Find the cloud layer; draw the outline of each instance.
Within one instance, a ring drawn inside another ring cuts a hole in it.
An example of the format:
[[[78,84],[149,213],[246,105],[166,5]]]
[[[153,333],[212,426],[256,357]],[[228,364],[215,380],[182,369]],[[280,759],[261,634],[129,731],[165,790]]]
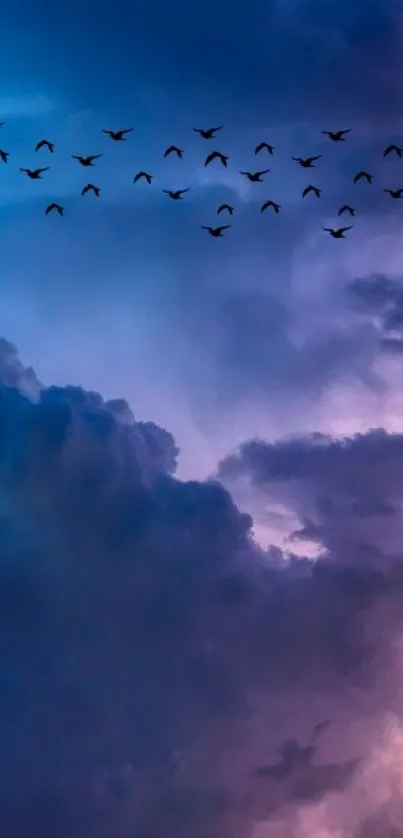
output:
[[[221,482],[183,482],[174,477],[178,450],[170,433],[149,422],[138,422],[125,400],[108,401],[78,387],[38,387],[32,398],[22,391],[27,374],[14,349],[4,340],[0,368],[0,593],[1,678],[0,828],[10,838],[62,838],[73,833],[80,838],[128,838],[132,836],[250,836],[261,832],[281,836],[379,834],[375,831],[403,821],[398,788],[402,767],[399,680],[401,676],[402,581],[400,552],[401,438],[379,431],[339,442],[319,436],[274,444],[250,442],[221,465],[221,480],[234,481],[236,474],[247,475],[250,485],[288,505],[304,529],[314,528],[322,553],[315,562],[255,545],[251,535],[252,519],[240,511]]]

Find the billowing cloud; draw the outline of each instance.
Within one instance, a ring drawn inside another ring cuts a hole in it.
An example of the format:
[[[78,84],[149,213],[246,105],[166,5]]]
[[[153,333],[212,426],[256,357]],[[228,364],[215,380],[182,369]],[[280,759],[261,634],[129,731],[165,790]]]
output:
[[[177,449],[172,435],[150,422],[139,422],[124,400],[109,401],[77,387],[40,387],[34,399],[4,379],[0,388],[0,635],[1,684],[0,689],[0,828],[10,838],[25,836],[123,838],[138,834],[159,838],[168,834],[198,838],[233,835],[245,838],[266,830],[281,835],[319,834],[324,827],[350,837],[361,822],[370,830],[373,818],[395,817],[395,777],[400,765],[399,736],[402,708],[396,682],[400,677],[402,588],[397,545],[401,439],[379,432],[337,444],[323,437],[274,445],[251,443],[221,466],[223,480],[241,470],[285,502],[284,485],[288,487],[287,500],[304,527],[316,526],[323,550],[316,561],[257,547],[251,536],[252,518],[239,510],[221,482],[179,481],[175,476]],[[369,520],[376,522],[365,535],[375,549],[359,551],[348,527],[356,526],[359,541]],[[370,795],[378,785],[381,760],[384,797]]]

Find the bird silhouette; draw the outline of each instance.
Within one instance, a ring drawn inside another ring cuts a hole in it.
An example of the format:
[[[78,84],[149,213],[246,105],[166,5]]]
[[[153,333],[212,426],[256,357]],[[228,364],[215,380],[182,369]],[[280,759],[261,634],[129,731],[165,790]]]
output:
[[[179,158],[183,158],[183,150],[173,145],[172,145],[168,147],[164,153],[164,158],[167,158],[170,154],[175,153],[176,153]]]
[[[322,190],[317,187],[312,185],[309,185],[303,190],[302,195],[303,199],[305,196],[311,192],[315,194],[317,198],[320,198],[320,195]]]
[[[81,196],[83,196],[89,192],[92,191],[96,197],[100,196],[101,189],[95,185],[91,183],[87,183],[83,188],[81,192]]]
[[[351,132],[352,129],[343,129],[345,130],[340,130],[335,132],[323,130],[322,131],[321,133],[328,136],[331,140],[335,142],[340,141],[345,141],[345,139],[344,135]]]
[[[134,176],[133,183],[135,183],[142,178],[146,180],[148,184],[152,184],[151,183],[153,176],[145,171],[141,170]]]
[[[180,200],[182,199],[182,195],[191,190],[188,188],[180,190],[167,190],[163,189],[162,191],[174,200]]]
[[[348,205],[344,205],[339,209],[338,214],[340,216],[345,212],[350,212],[348,213],[352,216],[355,216],[355,209],[352,207]]]
[[[60,216],[63,216],[65,211],[64,206],[63,208],[60,204],[53,202],[47,206],[45,210],[45,215],[49,215],[52,211],[56,211]]]
[[[217,151],[212,151],[206,158],[204,165],[206,166],[210,164],[214,159],[219,159],[223,166],[227,167],[229,157]]]
[[[230,225],[224,225],[217,227],[210,227],[202,225],[201,224],[201,228],[207,230],[209,234],[213,237],[217,238],[219,237],[223,237],[223,231],[230,228],[232,226]]]
[[[7,164],[8,160],[8,158],[10,155],[10,153],[0,149],[0,157],[4,164]]]
[[[42,174],[50,169],[50,167],[43,167],[45,168],[41,168],[33,170],[28,168],[20,168],[20,171],[27,174],[27,176],[31,179],[41,179]]]
[[[384,189],[385,192],[389,194],[392,198],[397,199],[402,198],[403,193],[403,189],[401,188],[399,189]]]
[[[372,184],[374,176],[364,171],[360,171],[355,175],[354,179],[354,183],[356,183],[363,178],[366,179],[369,184]]]
[[[193,128],[193,131],[199,134],[202,138],[207,139],[212,139],[219,130],[222,130],[223,126],[218,126],[220,127],[211,128],[207,129]]]
[[[49,152],[54,153],[55,147],[55,145],[49,141],[45,139],[43,139],[37,143],[35,147],[35,152],[39,151],[41,148],[46,147],[48,148]]]
[[[223,204],[219,206],[217,210],[217,214],[219,214],[225,210],[227,210],[230,215],[233,215],[234,211],[234,209],[231,205],[227,204]]]
[[[114,131],[103,129],[102,128],[103,133],[107,134],[113,141],[123,141],[127,139],[124,135],[129,133],[133,131],[133,127],[128,129],[123,129],[118,131]]]
[[[323,227],[323,230],[329,232],[330,235],[334,238],[345,238],[345,237],[344,233],[349,230],[352,229],[352,225],[347,227],[339,228],[338,229],[328,228]]]
[[[263,175],[271,171],[268,169],[266,170],[259,171],[253,173],[245,171],[240,171],[240,173],[246,177],[250,182],[262,182]]]
[[[310,168],[314,167],[314,162],[322,157],[322,155],[319,155],[315,156],[306,158],[294,157],[292,159],[297,162],[298,162],[301,167],[306,168]]]
[[[393,152],[400,158],[402,157],[403,149],[399,147],[394,144],[391,144],[384,150],[383,155],[384,158],[391,154]]]
[[[256,146],[255,151],[255,155],[259,154],[263,149],[266,149],[270,155],[273,155],[274,151],[274,146],[269,144],[266,142],[261,142]]]
[[[72,158],[78,161],[82,166],[87,167],[95,165],[93,161],[101,157],[103,155],[101,154],[94,154],[96,155],[92,155],[85,157],[77,155],[72,155]]]
[[[277,203],[272,200],[268,200],[263,203],[261,207],[260,212],[264,212],[268,207],[272,207],[275,213],[278,214],[280,209],[281,205]]]

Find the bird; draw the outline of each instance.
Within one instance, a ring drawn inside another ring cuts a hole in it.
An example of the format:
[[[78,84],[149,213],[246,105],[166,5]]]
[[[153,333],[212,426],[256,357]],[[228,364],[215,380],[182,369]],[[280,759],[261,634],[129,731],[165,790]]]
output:
[[[263,203],[261,207],[260,212],[264,212],[268,207],[272,207],[275,213],[278,214],[280,209],[281,205],[277,203],[272,200],[268,200]]]
[[[369,184],[372,184],[374,176],[364,171],[360,171],[355,175],[354,179],[354,183],[356,183],[363,178],[366,179]]]
[[[133,127],[128,129],[124,129],[116,131],[106,130],[107,129],[102,129],[103,133],[107,134],[112,140],[117,141],[123,141],[127,139],[124,135],[129,133],[133,131]]]
[[[96,198],[100,196],[101,189],[95,185],[90,183],[87,183],[83,188],[81,192],[81,196],[83,196],[87,193],[91,191],[95,194]]]
[[[221,162],[223,166],[227,167],[229,157],[217,151],[212,151],[206,158],[204,165],[206,166],[210,164],[214,159],[219,159]]]
[[[220,214],[222,211],[227,210],[230,215],[233,215],[234,211],[234,209],[231,205],[227,204],[223,204],[219,206],[217,210],[217,214]]]
[[[312,730],[311,739],[315,740],[320,736],[329,728],[332,723],[332,720],[328,720],[317,723]]]
[[[173,145],[171,145],[171,146],[167,148],[164,154],[164,158],[167,158],[170,154],[175,152],[179,158],[183,158],[183,150]]]
[[[0,149],[0,157],[4,164],[7,164],[9,155],[10,153]]]
[[[403,194],[403,188],[399,188],[401,189],[384,189],[385,192],[389,194],[392,198],[397,199],[402,198]]]
[[[220,127],[211,128],[207,129],[193,128],[193,131],[199,134],[202,138],[207,139],[212,139],[218,131],[222,130],[223,126],[218,126]]]
[[[353,129],[345,129],[343,130],[335,131],[335,132],[323,130],[322,131],[321,133],[328,136],[332,141],[345,141],[345,137],[342,135],[349,133]]]
[[[348,213],[352,216],[355,216],[355,209],[352,207],[348,205],[344,205],[339,209],[338,214],[340,216],[345,212],[350,212]]]
[[[302,193],[302,197],[305,197],[308,193],[312,192],[317,196],[315,197],[320,198],[320,195],[322,190],[317,187],[312,185],[308,185],[303,191]]]
[[[20,171],[27,174],[27,176],[31,179],[41,179],[42,174],[50,169],[50,167],[45,167],[43,168],[35,169],[35,170],[24,168],[20,168]]]
[[[55,147],[55,145],[51,142],[45,139],[43,139],[37,143],[35,147],[35,152],[39,151],[41,148],[46,146],[48,148],[49,152],[54,153]]]
[[[162,191],[174,200],[178,200],[182,199],[182,195],[191,190],[188,188],[180,190],[162,190]]]
[[[241,174],[247,177],[247,179],[251,182],[262,182],[262,176],[267,173],[270,172],[270,169],[266,169],[268,170],[264,170],[253,173],[239,170]]]
[[[349,230],[352,229],[352,225],[347,227],[340,228],[336,229],[328,228],[323,227],[323,230],[329,232],[330,235],[334,238],[345,238],[345,237],[344,233]]]
[[[230,225],[223,225],[215,228],[202,225],[201,224],[201,228],[207,230],[211,236],[216,238],[221,237],[223,237],[223,231],[230,228],[232,226]]]
[[[309,168],[314,167],[314,162],[322,157],[322,155],[319,155],[315,156],[306,158],[294,157],[292,159],[297,162],[298,162],[301,167],[305,168]]]
[[[403,149],[399,147],[394,144],[390,144],[384,151],[383,156],[384,158],[388,156],[390,153],[395,152],[396,155],[400,158],[402,157]]]
[[[153,176],[146,172],[142,170],[141,170],[134,176],[133,183],[135,183],[142,178],[146,180],[148,184],[152,184],[151,183]]]
[[[91,155],[87,157],[83,157],[78,155],[72,155],[72,158],[78,161],[82,166],[87,167],[92,166],[94,165],[93,161],[99,158],[103,155],[101,154],[94,154],[96,155]]]
[[[60,204],[53,202],[47,206],[45,210],[45,215],[46,215],[50,214],[54,209],[61,216],[63,216],[65,211],[64,206],[63,208]]]
[[[273,155],[274,151],[274,147],[266,142],[261,142],[256,146],[255,151],[255,156],[259,153],[264,149],[266,149],[270,155]]]

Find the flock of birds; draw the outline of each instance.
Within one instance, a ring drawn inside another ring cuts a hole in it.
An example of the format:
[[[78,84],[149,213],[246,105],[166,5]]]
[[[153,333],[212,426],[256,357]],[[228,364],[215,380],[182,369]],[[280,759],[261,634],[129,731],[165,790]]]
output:
[[[240,170],[240,174],[253,183],[262,183],[265,175],[271,172],[270,167],[262,170],[254,171]],[[227,169],[229,156],[214,149],[206,156],[204,166],[208,166],[216,160]],[[332,143],[345,141],[352,128],[334,131],[324,130],[321,133],[327,136]],[[95,162],[103,154],[95,154],[84,156],[73,154],[72,158],[84,168],[94,167]],[[291,157],[303,169],[315,169],[315,163],[323,156],[319,154],[311,157]],[[52,167],[47,166],[38,168],[19,168],[30,180],[38,180]],[[121,142],[126,140],[126,135],[132,132],[134,128],[130,128],[115,131],[102,129],[103,133],[109,136],[113,142]],[[208,128],[192,128],[205,141],[214,139],[223,126]],[[214,238],[221,238],[226,230],[230,229],[231,223],[218,226],[200,226]],[[335,239],[345,238],[345,233],[352,229],[353,225],[336,228],[323,227],[322,229]],[[173,200],[180,201],[190,188],[182,189],[162,189],[163,193]],[[372,185],[374,175],[361,169],[353,178],[354,185],[363,180]],[[269,198],[259,207],[262,213],[270,208],[278,215],[282,205]],[[45,148],[52,155],[55,151],[55,144],[46,139],[42,139],[35,145],[35,153]],[[272,157],[274,153],[274,146],[262,140],[255,148],[255,156],[264,151]],[[101,187],[89,182],[82,188],[81,197],[91,192],[99,199],[101,192]],[[143,179],[150,186],[154,176],[147,171],[139,170],[132,179],[134,184]],[[392,154],[402,158],[403,149],[394,144],[389,144],[382,154],[384,158]],[[175,154],[179,159],[183,158],[184,150],[175,145],[170,145],[164,152],[164,159]],[[63,216],[66,208],[54,201],[45,208],[45,215],[55,212]],[[308,184],[302,191],[303,199],[310,193],[319,198],[322,190],[313,184]],[[217,207],[217,216],[224,212],[233,217],[234,207],[226,202]],[[394,199],[403,199],[403,188],[383,189]],[[347,204],[339,207],[338,216],[348,213],[351,217],[355,217],[355,208]],[[7,165],[10,153],[0,148],[0,160]],[[0,129],[6,123],[0,122]]]

